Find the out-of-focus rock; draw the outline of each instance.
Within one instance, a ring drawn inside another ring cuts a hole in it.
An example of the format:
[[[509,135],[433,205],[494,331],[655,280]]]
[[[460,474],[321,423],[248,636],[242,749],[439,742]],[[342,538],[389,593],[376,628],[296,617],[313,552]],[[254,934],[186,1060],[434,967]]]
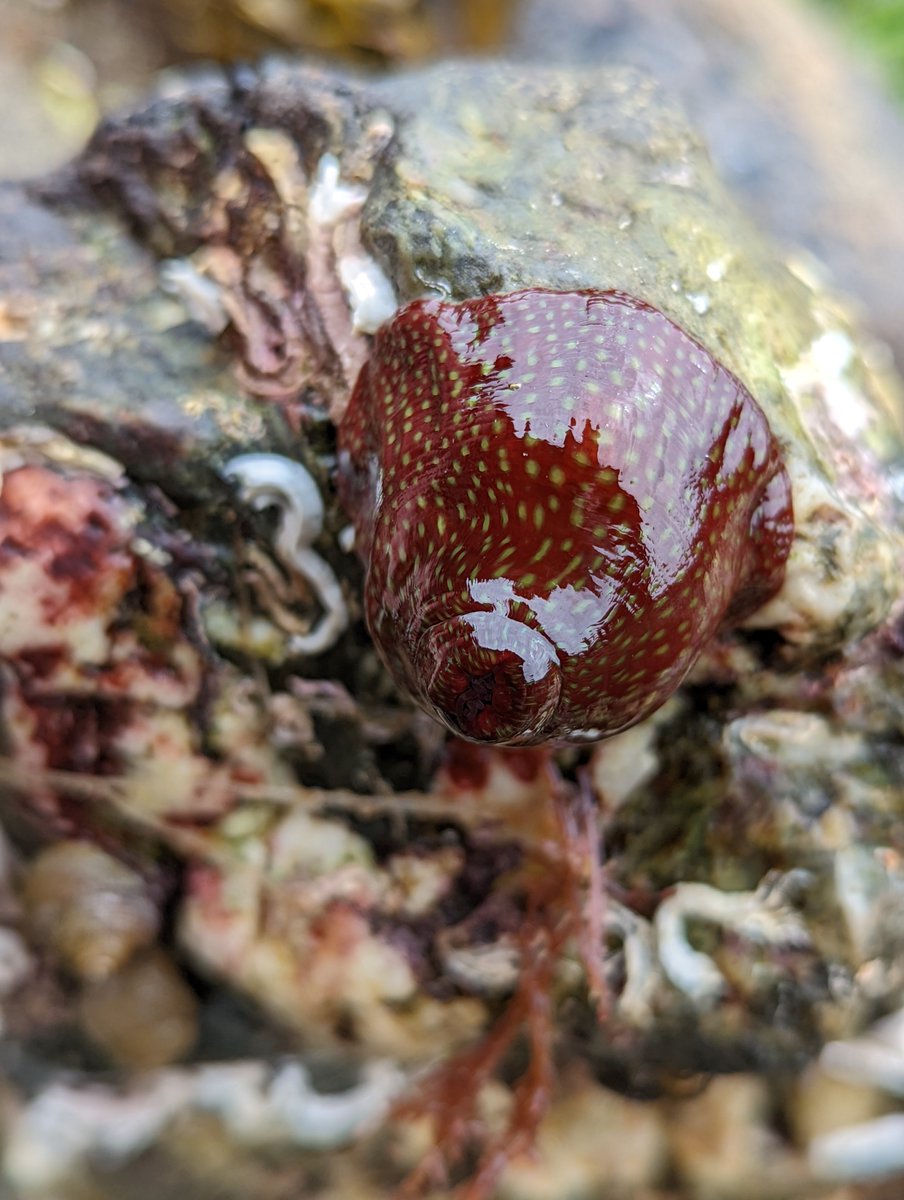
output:
[[[119,861],[89,842],[61,841],[45,850],[29,865],[23,887],[23,901],[31,935],[54,954],[68,970],[81,980],[102,981],[121,969],[137,951],[153,943],[159,932],[159,913],[148,892],[146,881]]]
[[[140,1071],[165,1066],[184,1057],[197,1039],[197,1004],[193,994],[170,959],[158,948],[133,959],[115,974],[87,986],[80,997],[79,1014],[85,1031],[119,1066]]]
[[[896,198],[904,168],[904,127],[899,110],[863,62],[857,63],[842,32],[830,26],[811,5],[770,0],[754,7],[739,0],[611,0],[591,5],[579,0],[523,0],[512,51],[548,66],[549,62],[630,63],[649,71],[680,95],[709,146],[718,171],[761,226],[791,248],[800,247],[815,259],[807,269],[826,267],[838,286],[860,300],[867,325],[893,346],[900,365],[904,360],[904,341],[901,336],[904,295],[904,236]]]

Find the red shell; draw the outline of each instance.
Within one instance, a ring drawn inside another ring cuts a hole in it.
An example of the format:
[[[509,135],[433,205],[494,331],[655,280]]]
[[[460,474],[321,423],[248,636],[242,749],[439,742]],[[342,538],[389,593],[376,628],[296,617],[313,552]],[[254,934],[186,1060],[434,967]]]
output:
[[[746,388],[691,337],[653,307],[620,292],[528,290],[458,303],[429,300],[411,302],[378,331],[340,429],[340,484],[366,563],[366,618],[375,643],[399,683],[454,731],[473,740],[520,744],[564,738],[609,736],[646,716],[672,694],[720,625],[747,616],[779,589],[793,533],[790,484],[765,416]]]

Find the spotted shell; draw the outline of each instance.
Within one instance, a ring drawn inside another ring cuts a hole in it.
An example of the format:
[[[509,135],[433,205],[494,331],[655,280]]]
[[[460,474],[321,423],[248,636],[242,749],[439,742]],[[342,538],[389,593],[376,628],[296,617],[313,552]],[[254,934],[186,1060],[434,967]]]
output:
[[[751,393],[695,340],[649,304],[620,292],[527,290],[457,303],[426,299],[408,304],[378,331],[340,428],[340,486],[367,566],[365,616],[378,650],[400,684],[454,732],[473,740],[511,744],[608,736],[633,724],[661,705],[683,680],[703,648],[725,623],[745,618],[779,589],[793,533],[790,485],[777,441]]]

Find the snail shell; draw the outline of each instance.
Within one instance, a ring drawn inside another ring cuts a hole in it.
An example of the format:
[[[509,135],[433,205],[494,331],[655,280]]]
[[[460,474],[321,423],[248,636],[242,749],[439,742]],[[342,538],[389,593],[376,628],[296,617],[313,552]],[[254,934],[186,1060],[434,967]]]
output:
[[[340,486],[366,563],[365,618],[378,649],[399,683],[454,732],[471,740],[509,744],[609,736],[642,719],[672,695],[719,627],[749,615],[779,589],[793,534],[790,486],[779,447],[762,411],[745,387],[690,336],[652,306],[621,292],[526,290],[457,303],[427,299],[408,304],[378,331],[340,428]]]

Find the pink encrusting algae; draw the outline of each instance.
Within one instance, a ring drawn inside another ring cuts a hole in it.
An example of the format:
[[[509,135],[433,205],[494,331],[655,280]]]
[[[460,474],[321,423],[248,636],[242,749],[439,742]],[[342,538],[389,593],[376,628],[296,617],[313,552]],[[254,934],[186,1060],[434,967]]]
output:
[[[365,616],[376,646],[399,683],[454,732],[471,740],[510,744],[605,737],[638,722],[670,697],[719,628],[748,616],[780,588],[793,533],[790,486],[779,447],[761,409],[742,383],[663,313],[623,292],[527,290],[455,303],[425,299],[409,303],[378,331],[340,428],[340,485],[367,568]]]

